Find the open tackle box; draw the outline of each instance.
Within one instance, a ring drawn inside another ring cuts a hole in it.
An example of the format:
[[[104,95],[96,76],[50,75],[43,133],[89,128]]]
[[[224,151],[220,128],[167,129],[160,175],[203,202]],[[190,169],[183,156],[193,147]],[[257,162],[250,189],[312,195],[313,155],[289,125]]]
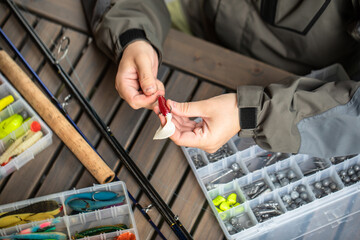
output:
[[[128,232],[134,234],[136,239],[139,239],[138,233],[135,222],[125,183],[120,181],[98,185],[91,187],[67,191],[13,203],[0,206],[0,218],[2,213],[20,209],[27,206],[44,201],[53,200],[57,202],[58,206],[63,210],[56,216],[58,221],[55,225],[56,231],[66,234],[68,239],[75,239],[76,234],[88,229],[105,226],[113,226],[121,224],[125,224],[127,227],[126,229],[113,231],[92,236],[87,236],[82,238],[94,240],[99,239],[103,240],[108,239],[113,239],[122,234]],[[116,204],[95,210],[91,210],[84,212],[79,212],[72,209],[70,203],[67,199],[78,200],[74,197],[84,193],[99,193],[101,192],[108,192],[115,193],[117,197],[124,197],[120,204]],[[46,218],[46,220],[30,222],[28,223],[0,229],[0,235],[5,236],[17,233],[25,229],[36,226],[50,220]]]
[[[36,121],[40,124],[43,135],[37,142],[23,152],[12,159],[5,165],[0,167],[0,179],[5,177],[14,171],[17,170],[34,158],[34,156],[49,146],[52,142],[52,132],[50,128],[45,124],[37,114],[21,96],[11,85],[0,72],[0,99],[10,95],[14,97],[14,101],[0,112],[0,122],[14,115],[25,111],[29,119],[29,120],[23,122],[21,126],[0,140],[0,157],[10,146],[15,140],[22,137],[25,132],[29,129],[32,122]]]
[[[326,159],[322,159],[300,154],[294,155],[269,152],[260,148],[250,139],[235,136],[215,153],[209,154],[199,149],[181,147],[205,195],[207,200],[225,235],[229,239],[292,239],[301,237],[303,239],[316,239],[320,236],[325,239],[336,239],[340,237],[351,237],[358,238],[359,231],[357,227],[357,221],[360,217],[360,155]],[[222,201],[229,204],[218,205]]]

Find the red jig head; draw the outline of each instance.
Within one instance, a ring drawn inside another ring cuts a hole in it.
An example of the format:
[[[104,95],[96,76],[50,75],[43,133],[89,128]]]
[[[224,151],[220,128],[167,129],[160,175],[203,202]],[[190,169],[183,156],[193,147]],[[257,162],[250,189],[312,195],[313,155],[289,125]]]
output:
[[[158,96],[158,101],[160,112],[164,115],[162,116],[166,116],[169,112],[170,114],[170,109],[167,107],[166,102],[166,98],[165,100],[164,96]]]

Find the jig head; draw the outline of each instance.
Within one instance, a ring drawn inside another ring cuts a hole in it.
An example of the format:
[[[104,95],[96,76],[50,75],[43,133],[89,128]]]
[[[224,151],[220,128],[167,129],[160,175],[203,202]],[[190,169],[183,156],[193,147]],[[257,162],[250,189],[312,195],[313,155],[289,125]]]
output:
[[[154,140],[163,139],[167,138],[174,134],[175,130],[175,126],[173,122],[171,121],[172,117],[172,113],[171,115],[170,110],[167,106],[166,103],[166,99],[162,96],[158,96],[158,101],[160,112],[164,115],[166,119],[166,123],[163,127],[160,125],[153,138]]]

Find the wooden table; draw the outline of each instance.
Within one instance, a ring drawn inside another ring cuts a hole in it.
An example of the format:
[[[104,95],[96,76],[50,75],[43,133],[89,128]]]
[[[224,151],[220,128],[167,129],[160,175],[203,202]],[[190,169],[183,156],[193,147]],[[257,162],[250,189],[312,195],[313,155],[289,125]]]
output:
[[[157,116],[151,112],[143,109],[135,111],[129,107],[127,103],[121,100],[113,86],[117,67],[100,52],[88,32],[80,0],[49,0],[27,1],[16,0],[23,8],[23,12],[47,46],[53,50],[63,36],[68,36],[71,40],[68,56],[61,63],[105,123],[109,125],[116,137],[174,213],[179,215],[180,220],[195,239],[223,239],[224,236],[180,148],[169,140],[153,141],[152,138],[159,124]],[[167,96],[177,101],[190,101],[204,99],[230,91],[234,91],[239,84],[249,84],[264,85],[284,78],[290,74],[196,38],[171,30],[164,46],[164,58],[157,77],[165,83]],[[0,181],[0,204],[8,203],[72,189],[92,186],[96,181],[55,134],[51,146],[42,152],[32,161],[8,177]],[[9,37],[52,92],[62,101],[69,93],[20,24],[4,4],[0,4],[0,25]],[[76,100],[72,100],[66,108],[69,114],[121,180],[125,182],[128,189],[141,205],[146,206],[150,204],[149,199],[141,191],[135,180],[123,166],[86,114],[84,114]],[[158,236],[136,208],[133,213],[141,239],[156,239]],[[169,240],[176,238],[169,227],[154,207],[149,213],[153,220]],[[0,39],[0,45],[11,54],[4,41]]]

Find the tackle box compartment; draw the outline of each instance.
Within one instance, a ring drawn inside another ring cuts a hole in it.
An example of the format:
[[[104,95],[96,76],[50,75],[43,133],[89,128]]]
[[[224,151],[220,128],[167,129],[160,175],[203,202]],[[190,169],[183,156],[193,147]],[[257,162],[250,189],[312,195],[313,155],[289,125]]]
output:
[[[232,155],[222,158],[217,161],[209,162],[208,153],[196,148],[181,147],[209,204],[227,239],[236,239],[240,240],[251,239],[316,239],[320,238],[328,239],[349,238],[357,239],[360,233],[357,227],[357,221],[360,217],[360,170],[357,181],[346,184],[340,175],[347,171],[351,167],[356,165],[360,166],[360,155],[353,155],[334,163],[334,159],[321,159],[301,154],[284,156],[285,158],[268,165],[260,164],[261,159],[266,158],[269,152],[260,148],[253,141],[235,136],[226,143],[231,148],[236,148],[236,152]],[[305,191],[308,197],[307,203],[293,209],[285,205],[283,199],[284,195],[288,195],[300,185],[305,186]],[[260,222],[256,215],[256,207],[267,202],[277,202],[281,214]],[[220,195],[226,198],[231,193],[237,193],[239,205],[219,213],[212,200]],[[247,185],[262,181],[269,186],[267,192],[252,199],[248,197],[245,190]],[[336,184],[337,189],[325,196],[316,196],[313,184],[317,183],[326,180]],[[271,179],[279,172],[291,170],[295,180],[284,185],[275,186]],[[213,183],[210,182],[229,170],[234,162],[240,167],[241,174],[232,178],[227,176]],[[228,231],[233,229],[228,225],[235,219],[241,225],[241,229],[234,232]],[[309,172],[314,166],[314,162],[323,166],[317,171]],[[199,168],[199,158],[203,163]],[[254,161],[255,165],[259,167],[254,169]]]
[[[112,239],[121,234],[127,232],[133,233],[138,240],[139,237],[134,218],[134,216],[125,183],[121,181],[117,181],[105,184],[96,184],[92,187],[71,190],[26,200],[7,204],[0,206],[0,213],[15,210],[29,205],[38,202],[49,200],[55,200],[62,208],[61,214],[58,215],[59,222],[55,224],[57,232],[65,233],[70,240],[78,232],[91,228],[99,226],[121,224],[127,224],[128,229],[106,233],[103,233],[99,235],[84,237],[87,239],[97,240]],[[77,194],[91,192],[99,192],[101,191],[110,191],[115,193],[119,196],[124,196],[125,199],[123,204],[87,212],[75,212],[73,215],[73,211],[65,202],[67,198]],[[20,232],[20,231],[37,225],[48,220],[41,221],[33,222],[0,229],[0,235],[3,236]]]
[[[9,146],[13,142],[20,137],[21,133],[25,133],[30,127],[30,125],[34,120],[40,123],[43,134],[42,138],[33,145],[17,156],[4,166],[0,166],[0,179],[4,178],[13,172],[19,169],[34,158],[37,154],[52,144],[52,130],[44,123],[40,117],[12,86],[0,72],[0,79],[1,83],[0,88],[0,99],[8,95],[12,95],[15,101],[5,108],[0,112],[0,122],[14,114],[18,113],[24,110],[27,112],[30,119],[22,124],[20,127],[2,139],[0,141],[0,155],[2,155]]]

